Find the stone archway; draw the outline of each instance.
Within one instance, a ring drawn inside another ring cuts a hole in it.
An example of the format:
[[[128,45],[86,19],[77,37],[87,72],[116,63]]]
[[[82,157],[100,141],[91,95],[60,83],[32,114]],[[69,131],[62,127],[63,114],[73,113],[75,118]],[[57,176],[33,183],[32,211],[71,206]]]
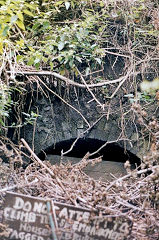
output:
[[[70,139],[59,142],[42,150],[38,155],[38,157],[42,160],[48,159],[48,155],[53,155],[51,156],[57,155],[61,156],[61,160],[64,156],[79,158],[83,158],[89,151],[90,157],[91,158],[95,158],[101,156],[103,161],[107,161],[120,162],[125,163],[128,159],[130,163],[135,165],[135,164],[139,165],[140,163],[140,159],[134,154],[129,151],[125,151],[125,149],[121,147],[118,143],[110,143],[106,144],[105,141],[100,140],[91,138],[79,138],[78,140],[76,139]]]
[[[48,147],[40,152],[37,156],[42,160],[48,160],[52,164],[59,164],[61,163],[66,164],[71,162],[73,164],[78,164],[83,162],[85,166],[83,170],[86,174],[95,179],[99,179],[103,181],[110,181],[116,177],[120,177],[127,174],[124,164],[128,159],[132,170],[133,169],[140,164],[140,159],[135,155],[129,151],[125,151],[118,143],[112,143],[106,144],[104,141],[91,138],[80,138],[78,139],[71,139],[62,141]],[[87,163],[84,163],[83,160],[89,151],[89,158],[85,158]],[[97,163],[92,165],[91,160]],[[97,159],[101,156],[102,161]]]
[[[72,108],[62,102],[56,97],[53,95],[48,94],[48,96],[39,96],[34,103],[32,109],[34,112],[38,110],[39,116],[36,122],[36,125],[32,126],[25,126],[23,136],[36,153],[39,154],[43,148],[43,150],[48,148],[59,142],[66,140],[80,138],[86,138],[99,140],[106,142],[117,143],[121,147],[140,158],[144,150],[142,141],[138,139],[138,130],[136,126],[131,118],[131,114],[127,116],[127,120],[124,126],[124,131],[123,133],[121,114],[119,110],[119,105],[118,101],[114,106],[113,113],[114,114],[103,111],[97,105],[90,97],[86,91],[82,90],[78,96],[74,92],[74,94],[69,95],[69,103],[74,107]],[[73,108],[77,109],[76,112]]]

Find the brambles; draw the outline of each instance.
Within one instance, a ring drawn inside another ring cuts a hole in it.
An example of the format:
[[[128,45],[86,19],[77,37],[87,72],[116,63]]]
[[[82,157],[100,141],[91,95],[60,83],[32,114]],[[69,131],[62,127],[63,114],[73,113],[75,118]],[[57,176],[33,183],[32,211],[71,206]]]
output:
[[[145,151],[145,157],[144,155],[142,161],[141,165],[141,169],[148,169],[149,175],[146,175],[145,180],[146,185],[145,188],[141,187],[141,196],[146,196],[147,201],[150,206],[152,204],[154,208],[158,209],[159,205],[158,191],[159,189],[159,125],[158,120],[154,117],[152,117],[149,121],[144,117],[148,117],[148,115],[145,110],[144,112],[142,109],[141,105],[140,105],[136,103],[132,105],[133,112],[134,111],[137,116],[138,121],[142,128],[144,132],[149,134],[150,142],[150,146],[149,151]],[[145,208],[145,204],[143,207]]]

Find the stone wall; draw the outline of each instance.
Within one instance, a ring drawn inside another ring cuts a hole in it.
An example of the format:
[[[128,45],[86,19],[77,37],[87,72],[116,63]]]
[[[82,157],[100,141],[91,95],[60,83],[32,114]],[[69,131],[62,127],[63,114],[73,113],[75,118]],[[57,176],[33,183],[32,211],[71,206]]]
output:
[[[124,138],[124,141],[120,140],[118,142],[119,145],[125,148],[139,157],[141,157],[144,151],[143,139],[139,140],[139,133],[136,125],[133,120],[132,113],[128,114],[124,120],[124,124],[122,117],[118,100],[111,105],[111,109],[109,109],[109,105],[110,101],[106,99],[105,102],[105,108],[103,111],[93,99],[92,101],[92,96],[84,89],[77,92],[72,89],[68,93],[68,89],[64,89],[61,95],[64,100],[68,102],[72,106],[78,110],[78,112],[71,108],[66,104],[52,94],[47,92],[47,96],[41,95],[36,98],[32,107],[32,111],[40,113],[34,126],[29,125],[25,126],[23,136],[29,144],[32,147],[37,155],[41,150],[53,145],[54,144],[61,141],[79,137],[83,137],[101,140],[106,141],[116,141],[119,139]],[[122,104],[125,109],[127,106],[127,102]],[[98,119],[100,121],[91,128],[91,127]],[[98,95],[100,100],[100,92],[96,94]],[[79,112],[82,114],[80,116]],[[88,129],[87,133],[85,131]],[[83,131],[85,134],[83,135]]]

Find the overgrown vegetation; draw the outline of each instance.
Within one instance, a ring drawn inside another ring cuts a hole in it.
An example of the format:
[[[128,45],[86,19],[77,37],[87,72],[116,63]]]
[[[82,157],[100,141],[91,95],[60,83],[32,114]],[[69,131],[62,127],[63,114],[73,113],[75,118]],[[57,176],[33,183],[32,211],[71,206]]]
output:
[[[133,76],[134,82],[138,73],[142,74],[142,78],[148,77],[152,79],[158,75],[158,36],[159,24],[158,1],[114,1],[54,1],[44,0],[40,1],[20,0],[8,0],[6,1],[0,1],[0,57],[1,67],[0,71],[2,80],[1,81],[3,92],[1,100],[1,124],[4,123],[4,117],[9,109],[8,100],[11,88],[19,88],[19,84],[14,73],[17,64],[23,64],[33,66],[37,69],[44,69],[56,71],[62,75],[73,78],[78,79],[78,68],[85,76],[90,76],[92,71],[99,71],[103,69],[107,57],[114,57],[111,63],[115,66],[116,62],[123,60],[122,71],[119,73],[124,75],[125,72],[130,71],[129,76]],[[102,77],[94,79],[92,82],[101,81]],[[6,70],[11,70],[11,74],[6,76]],[[108,76],[112,80],[115,76]]]
[[[144,234],[134,235],[134,239],[159,239],[157,222],[159,202],[159,171],[158,166],[159,152],[158,137],[159,125],[158,120],[155,116],[151,116],[145,110],[150,102],[158,104],[159,76],[159,5],[158,0],[106,0],[77,1],[75,0],[66,1],[60,0],[55,1],[47,0],[0,0],[0,118],[1,150],[4,154],[8,151],[5,147],[5,143],[10,141],[6,137],[9,128],[15,128],[19,130],[26,124],[32,124],[34,120],[38,117],[38,113],[32,113],[30,107],[25,108],[25,101],[29,84],[34,91],[34,82],[39,90],[43,90],[41,83],[38,77],[21,77],[17,76],[17,71],[19,73],[45,70],[59,74],[54,77],[71,85],[86,88],[102,111],[107,111],[105,102],[110,100],[120,102],[121,96],[124,96],[128,101],[129,105],[127,111],[131,111],[137,124],[140,124],[143,136],[149,137],[149,147],[150,151],[143,159],[141,169],[147,169],[150,174],[148,177],[142,176],[136,172],[130,174],[131,179],[127,183],[118,181],[113,191],[118,192],[122,188],[123,194],[121,197],[125,203],[131,201],[130,209],[135,205],[140,213],[142,212],[144,220],[148,227],[148,222],[154,226],[150,235],[150,228],[146,229]],[[15,155],[20,157],[20,150],[15,147],[11,155],[12,163]],[[141,81],[147,84],[142,93],[138,91]],[[152,86],[146,81],[154,80],[155,86],[151,91],[146,91]],[[133,185],[133,181],[139,186],[137,190],[135,187],[128,187],[129,183]],[[141,219],[137,219],[135,213],[131,212],[133,218],[141,223]],[[129,162],[126,166],[129,172]],[[117,100],[113,99],[117,94]],[[108,199],[112,192],[108,193]],[[14,121],[11,120],[14,114]],[[126,190],[123,189],[126,183]],[[156,216],[156,223],[153,222]],[[101,93],[99,97],[96,93]],[[4,183],[8,184],[8,180]],[[114,197],[112,201],[116,201]]]

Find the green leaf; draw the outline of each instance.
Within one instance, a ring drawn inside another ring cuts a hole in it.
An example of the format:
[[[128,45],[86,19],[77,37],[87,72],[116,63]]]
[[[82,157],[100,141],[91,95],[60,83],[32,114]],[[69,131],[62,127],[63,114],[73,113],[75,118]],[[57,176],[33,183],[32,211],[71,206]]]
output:
[[[102,0],[100,3],[100,7],[104,7],[104,2]]]
[[[35,49],[30,46],[28,46],[28,47],[31,52],[35,52]]]
[[[15,42],[21,47],[25,46],[24,45],[24,40],[22,38],[18,41]]]
[[[72,0],[71,2],[71,6],[74,10],[75,6],[75,4]]]
[[[67,10],[70,8],[70,2],[65,2],[66,11]]]
[[[34,14],[33,16],[32,12],[29,11],[24,9],[23,12],[27,15],[32,16],[30,17],[34,17]]]
[[[23,59],[23,56],[19,55],[16,56],[17,62],[18,62]]]
[[[58,61],[61,62],[62,60],[62,56],[58,56]]]
[[[66,72],[65,73],[65,69],[61,69],[60,71],[60,75],[63,75],[64,76]]]
[[[21,19],[22,23],[24,19],[23,16],[23,15],[20,11],[18,14],[17,12],[17,15],[20,21]]]
[[[44,21],[46,22],[43,22],[43,26],[46,30],[50,25],[51,24],[47,21]]]
[[[11,24],[15,23],[17,20],[18,16],[17,15],[13,15],[11,18]]]
[[[69,66],[72,68],[74,66],[74,62],[72,58],[69,62]]]
[[[65,42],[59,42],[58,47],[59,51],[63,49],[65,45]]]
[[[35,68],[38,70],[40,67],[40,62],[39,62],[35,64]]]
[[[0,54],[3,54],[3,42],[0,41]]]
[[[37,58],[34,60],[34,64],[36,64],[40,62],[40,58]]]
[[[53,62],[50,61],[50,66],[51,70],[53,70],[53,66],[54,66]]]
[[[58,6],[60,5],[63,4],[64,1],[58,1],[53,5]]]
[[[9,28],[8,24],[4,29],[2,33],[2,36],[6,37],[8,33]]]
[[[5,125],[2,119],[0,117],[0,125],[5,126]]]
[[[78,56],[76,56],[76,58],[78,62],[82,63],[82,59]]]
[[[86,77],[90,72],[90,68],[88,66],[86,69]]]
[[[27,65],[31,66],[32,65],[34,64],[34,58],[32,57],[30,57],[27,63]]]
[[[30,117],[30,114],[25,112],[22,112],[22,114],[28,117]]]
[[[36,30],[39,26],[40,28],[40,23],[37,23],[33,25],[32,30]]]
[[[25,27],[22,21],[18,20],[17,19],[16,23],[19,28],[23,30],[25,30]]]
[[[7,14],[11,16],[13,15],[13,13],[10,8],[7,8]]]
[[[25,3],[25,6],[31,9],[36,10],[37,9],[37,5],[35,4],[31,4]]]
[[[95,58],[96,61],[101,65],[102,62],[100,58]]]

